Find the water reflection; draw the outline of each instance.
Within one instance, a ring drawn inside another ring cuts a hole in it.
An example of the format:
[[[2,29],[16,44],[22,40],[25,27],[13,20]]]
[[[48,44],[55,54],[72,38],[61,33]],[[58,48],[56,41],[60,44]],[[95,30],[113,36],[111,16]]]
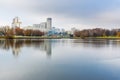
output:
[[[32,47],[37,50],[38,49],[42,50],[40,51],[45,51],[48,56],[51,56],[51,41],[49,40],[43,40],[29,39],[8,39],[4,40],[0,40],[0,48],[6,50],[8,50],[12,49],[12,52],[14,56],[19,56],[20,53],[22,48],[25,47]]]
[[[66,39],[68,40],[64,39],[50,39],[52,40],[45,39],[47,40],[41,39],[4,39],[0,40],[0,49],[2,49],[8,51],[12,50],[12,54],[15,56],[19,56],[19,55],[24,47],[31,48],[31,47],[35,49],[36,50],[44,51],[47,55],[48,56],[50,57],[52,54],[52,48],[53,48],[60,45],[65,46],[66,46],[68,45],[66,44],[70,44],[67,46],[72,46],[70,45],[75,46],[77,47],[82,46],[86,48],[88,47],[88,48],[92,47],[90,48],[98,48],[113,47],[120,47],[120,40],[103,40],[105,39],[101,40],[97,39],[96,40],[92,39],[93,40],[88,39],[90,40],[86,39],[82,40],[83,39]]]
[[[120,40],[118,39],[119,40],[114,40],[100,39],[83,39],[85,40],[79,39],[75,39],[77,40],[73,40],[72,42],[74,46],[80,46],[81,44],[85,47],[89,47],[100,48],[113,46],[114,47],[120,47]]]
[[[120,71],[120,63],[119,65],[120,59],[120,40],[91,40],[71,39],[54,39],[46,40],[26,39],[28,40],[20,39],[16,39],[12,40],[0,40],[0,52],[3,53],[9,53],[4,55],[0,53],[0,66],[1,64],[0,71],[0,80],[120,80],[120,75],[119,77]],[[12,57],[11,53],[15,56],[20,56],[20,57],[16,59],[17,58]],[[46,53],[50,58],[51,59],[46,59]],[[21,56],[19,55],[22,54]]]

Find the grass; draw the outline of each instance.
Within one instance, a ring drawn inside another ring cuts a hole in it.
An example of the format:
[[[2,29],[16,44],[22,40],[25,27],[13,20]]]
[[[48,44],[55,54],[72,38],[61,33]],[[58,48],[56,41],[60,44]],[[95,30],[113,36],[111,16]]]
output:
[[[0,36],[0,38],[7,39],[60,39],[62,37],[58,37],[46,36]]]
[[[98,39],[120,39],[120,37],[116,36],[106,36],[102,37],[95,37]]]
[[[72,37],[75,39],[120,39],[120,37],[116,36],[102,36],[100,37],[83,37],[85,38],[77,37]]]
[[[70,38],[70,37],[66,37],[56,36],[57,37],[51,36],[8,36],[10,37],[6,36],[0,36],[0,39],[62,39],[60,38],[70,39]],[[75,37],[71,38],[72,39],[120,39],[120,37],[114,36],[106,36],[102,37],[85,37],[83,38],[79,37]]]

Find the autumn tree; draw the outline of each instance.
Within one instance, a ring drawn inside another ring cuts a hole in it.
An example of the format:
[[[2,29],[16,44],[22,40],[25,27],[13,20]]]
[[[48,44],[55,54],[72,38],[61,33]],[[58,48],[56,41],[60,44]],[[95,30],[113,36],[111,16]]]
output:
[[[32,34],[33,30],[31,29],[26,29],[28,30],[24,30],[23,34],[24,32],[24,36],[32,36]]]
[[[117,32],[117,37],[120,37],[120,32]]]
[[[80,31],[75,31],[74,34],[76,37],[80,37]]]
[[[32,34],[33,33],[32,35],[35,36],[41,36],[45,34],[39,30],[33,30]]]
[[[15,30],[15,34],[18,35],[22,35],[23,37],[24,33],[24,30],[18,27],[16,27]]]
[[[10,27],[8,26],[4,26],[0,28],[0,32],[5,36],[6,36],[10,35],[8,33],[10,29]]]

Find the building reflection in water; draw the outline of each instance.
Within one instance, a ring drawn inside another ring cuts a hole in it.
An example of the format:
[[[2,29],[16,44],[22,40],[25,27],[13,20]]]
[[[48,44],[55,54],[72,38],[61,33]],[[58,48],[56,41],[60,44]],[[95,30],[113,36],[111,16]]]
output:
[[[51,56],[51,50],[52,52],[51,47],[51,40],[47,40],[33,39],[6,39],[4,40],[0,40],[0,49],[9,50],[11,49],[14,56],[19,56],[20,52],[21,51],[23,47],[34,47],[36,49],[40,49],[41,51],[45,51],[48,56]]]
[[[81,46],[81,45],[85,47],[89,47],[100,48],[112,46],[116,47],[120,47],[120,40],[119,39],[117,40],[118,39],[113,40],[99,39],[90,39],[92,40],[86,39],[87,40],[83,39],[76,39],[71,42],[71,44],[72,42],[74,46]]]

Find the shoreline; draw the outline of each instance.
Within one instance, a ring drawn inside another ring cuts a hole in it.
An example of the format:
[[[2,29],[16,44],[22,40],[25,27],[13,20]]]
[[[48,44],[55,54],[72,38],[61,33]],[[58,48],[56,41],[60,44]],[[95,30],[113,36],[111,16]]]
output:
[[[113,36],[103,37],[83,37],[85,38],[77,37],[57,37],[47,36],[49,37],[43,36],[8,36],[10,37],[6,36],[0,36],[0,39],[108,39],[106,40],[112,39],[110,40],[115,39],[120,39],[120,37]]]
[[[65,39],[69,39],[65,37],[51,37],[39,36],[8,36],[10,37],[5,36],[1,36],[0,39],[60,39],[64,38]]]

